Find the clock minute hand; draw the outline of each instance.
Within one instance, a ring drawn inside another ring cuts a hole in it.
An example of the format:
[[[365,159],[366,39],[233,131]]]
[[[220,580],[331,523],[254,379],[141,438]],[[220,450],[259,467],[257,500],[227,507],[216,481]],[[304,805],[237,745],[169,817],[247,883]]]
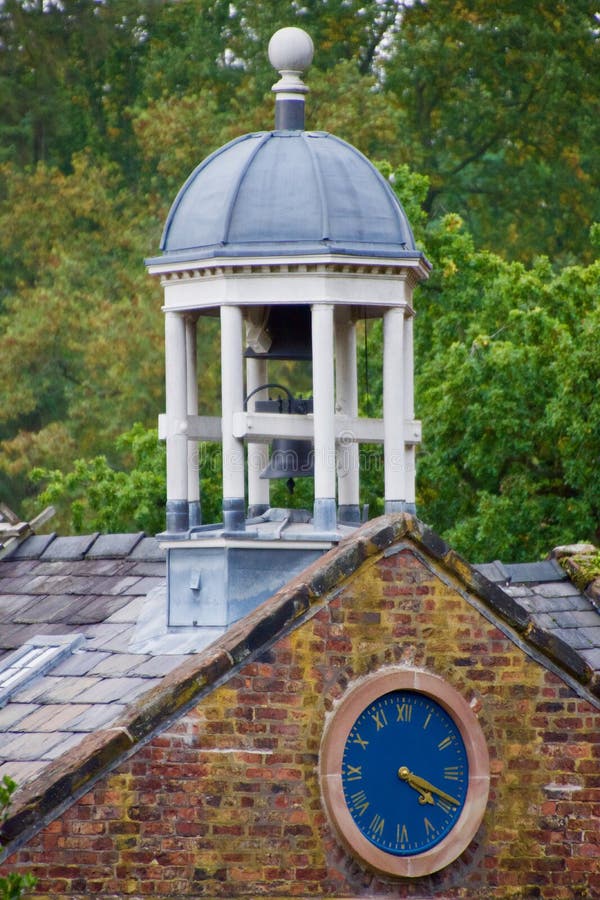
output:
[[[460,802],[453,797],[412,772],[407,767],[403,766],[398,771],[398,775],[401,779],[406,781],[414,789],[420,793],[419,802],[424,803],[434,804],[432,793],[434,793],[442,799],[457,806]]]

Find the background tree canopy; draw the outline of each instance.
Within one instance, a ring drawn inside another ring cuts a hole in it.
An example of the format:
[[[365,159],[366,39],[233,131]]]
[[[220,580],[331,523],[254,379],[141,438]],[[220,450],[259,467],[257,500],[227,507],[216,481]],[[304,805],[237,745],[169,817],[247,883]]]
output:
[[[163,406],[163,332],[160,289],[145,273],[142,259],[156,252],[163,222],[176,191],[199,160],[238,133],[272,127],[274,74],[265,55],[269,37],[281,25],[298,24],[312,34],[316,49],[307,108],[308,127],[332,131],[357,146],[391,176],[423,248],[434,264],[434,276],[417,294],[417,402],[425,433],[418,468],[418,514],[471,559],[518,560],[546,553],[553,544],[600,537],[599,271],[593,239],[600,234],[600,186],[597,66],[600,21],[591,0],[480,3],[460,1],[308,0],[291,11],[280,3],[212,0],[5,0],[0,6],[0,351],[0,498],[17,508],[36,509],[51,496],[63,511],[52,527],[155,530],[163,494],[161,450],[154,437],[156,416]],[[380,337],[376,326],[367,336],[369,382],[363,404],[377,405]],[[213,449],[208,448],[203,488],[207,515],[217,514],[219,489]],[[215,411],[220,374],[213,364],[202,377],[202,412]],[[209,328],[201,336],[200,357],[214,359],[217,331]],[[364,488],[373,512],[378,511],[379,482],[371,472]]]

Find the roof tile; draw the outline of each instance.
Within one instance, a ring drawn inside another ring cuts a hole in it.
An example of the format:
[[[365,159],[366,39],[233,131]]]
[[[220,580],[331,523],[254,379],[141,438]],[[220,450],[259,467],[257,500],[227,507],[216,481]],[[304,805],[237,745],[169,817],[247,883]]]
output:
[[[78,676],[85,675],[100,662],[111,654],[107,651],[91,650],[86,648],[85,645],[74,652],[67,658],[54,667],[53,674],[57,676]]]
[[[88,558],[116,558],[129,556],[136,546],[144,537],[143,531],[136,534],[114,534],[100,535],[87,553]]]
[[[37,707],[34,711],[19,722],[19,729],[25,731],[36,731],[41,732],[63,730],[75,719],[88,709],[87,705],[74,703],[75,704],[48,704]]]
[[[560,566],[554,559],[546,560],[529,563],[506,564],[504,568],[508,571],[511,581],[522,583],[532,583],[539,584],[545,582],[552,582],[567,581],[567,576]]]
[[[600,646],[597,646],[586,650],[582,650],[581,654],[584,658],[590,667],[598,672],[600,669]]]
[[[124,623],[135,624],[142,609],[146,602],[146,597],[143,595],[135,597],[128,596],[126,605],[120,608],[109,616],[106,620],[106,623]]]
[[[16,649],[29,640],[39,635],[44,634],[50,635],[64,633],[65,629],[61,623],[41,623],[39,624],[18,624],[12,627],[3,626],[0,633],[0,646],[7,649]]]
[[[576,650],[580,650],[589,649],[595,645],[585,636],[584,632],[576,629],[558,627],[553,630],[553,635],[563,641]]]
[[[7,730],[21,722],[21,720],[33,713],[40,707],[36,704],[30,703],[12,703],[0,709],[0,732]]]
[[[75,571],[80,571],[80,566],[76,563],[79,561],[65,560],[51,560],[45,561],[41,560],[37,560],[29,563],[29,570],[31,574],[37,576],[44,575],[48,576],[69,575]]]
[[[89,675],[99,675],[103,677],[111,677],[123,675],[129,672],[147,660],[148,656],[143,656],[124,653],[114,653],[110,654],[106,654],[104,658],[98,662],[94,668],[90,670]]]
[[[146,561],[134,562],[130,571],[132,575],[144,576],[161,578],[164,584],[165,573],[165,559],[156,562],[150,561]]]
[[[10,560],[23,559],[38,559],[56,538],[56,533],[45,535],[32,535],[13,549],[9,557]]]
[[[104,579],[103,589],[102,593],[111,595],[130,594],[142,594],[146,592],[143,588],[138,589],[141,579],[136,576],[128,576],[126,577],[111,577]]]
[[[68,566],[70,572],[76,572],[81,575],[98,577],[113,576],[120,576],[129,574],[135,565],[132,560],[120,558],[116,559],[100,558],[87,558],[73,562],[63,563],[63,565]]]
[[[75,560],[82,559],[96,540],[98,536],[98,533],[92,535],[80,536],[56,537],[39,556],[44,559],[59,559],[64,560],[68,559]]]
[[[36,679],[17,693],[16,698],[20,701],[36,701],[42,703],[68,703],[72,701],[81,702],[80,695],[97,683],[100,679],[96,677],[83,676],[79,677],[73,676],[59,677],[48,675]]]
[[[106,621],[130,602],[130,597],[114,596],[94,596],[90,598],[82,598],[76,609],[71,608],[68,620],[70,625],[98,624]]]
[[[36,603],[37,599],[26,594],[0,594],[0,622],[13,622],[15,614],[23,612],[31,605]],[[0,643],[2,642],[0,634]]]
[[[94,732],[115,721],[126,707],[123,703],[109,703],[95,703],[91,705],[68,725],[72,732],[86,733]]]
[[[110,622],[112,623],[101,623],[82,628],[84,635],[90,640],[86,646],[87,649],[101,649],[112,652],[128,652],[130,642],[134,629],[134,625],[129,623]]]
[[[143,660],[135,668],[131,670],[131,673],[142,677],[156,677],[164,675],[168,673],[181,663],[181,657],[170,655],[148,657],[138,656],[138,660]]]
[[[51,760],[56,759],[74,747],[81,743],[84,736],[82,733],[74,733],[70,732],[64,734],[61,741],[53,745],[46,753],[46,758]]]
[[[78,596],[66,595],[54,595],[50,596],[41,596],[37,602],[29,605],[14,615],[13,619],[16,623],[25,624],[61,623],[69,621],[69,613],[74,604],[81,605],[81,600]]]
[[[539,595],[547,598],[556,597],[558,598],[579,595],[580,593],[576,586],[567,581],[562,582],[551,582],[547,584],[541,584],[537,586],[536,591]]]
[[[33,761],[52,758],[48,755],[53,747],[62,742],[68,734],[60,732],[29,732],[16,735],[2,748],[2,753],[5,760],[28,760]]]
[[[47,764],[47,760],[40,759],[35,761],[6,761],[0,764],[0,779],[5,776],[9,776],[20,785],[32,780],[46,768]]]
[[[165,582],[164,575],[161,577],[141,577],[135,585],[135,593],[145,595],[156,588],[159,588],[163,586]]]
[[[147,537],[138,543],[131,554],[131,558],[135,560],[162,561],[166,561],[166,551],[162,549],[157,539],[153,537]]]
[[[144,690],[148,690],[153,684],[153,679],[139,678],[116,677],[110,678],[97,679],[95,684],[90,685],[78,695],[78,701],[85,703],[110,703],[118,701],[127,702]]]

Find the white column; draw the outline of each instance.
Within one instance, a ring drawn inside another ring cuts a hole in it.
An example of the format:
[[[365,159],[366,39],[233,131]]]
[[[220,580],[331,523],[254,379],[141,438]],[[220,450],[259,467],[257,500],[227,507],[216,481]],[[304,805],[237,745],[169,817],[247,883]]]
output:
[[[270,480],[260,478],[260,473],[267,467],[269,459],[268,447],[267,443],[249,442],[247,448],[248,484],[248,501],[250,514],[255,515],[263,512],[270,506]],[[248,396],[259,387],[267,383],[268,379],[268,364],[266,359],[248,358],[246,362],[246,388]],[[258,391],[248,402],[248,410],[254,410],[256,400],[267,399],[269,391]]]
[[[188,480],[187,468],[188,464],[187,445],[187,392],[186,341],[185,322],[182,314],[166,311],[165,316],[165,343],[167,450],[167,531],[171,533],[187,531],[188,525],[188,504],[187,500]]]
[[[334,390],[334,308],[332,304],[314,304],[312,308],[313,401],[314,419],[314,447],[315,461],[314,500],[314,530],[333,531],[336,526],[336,509],[335,496],[336,478],[335,455]]]
[[[198,384],[197,367],[196,320],[187,315],[185,319],[186,345],[187,393],[187,415],[192,416],[198,416]],[[201,524],[200,487],[200,477],[198,447],[198,441],[187,440],[187,471],[188,481],[187,494],[189,513],[189,527]]]
[[[411,422],[414,418],[414,385],[413,314],[407,313],[404,320],[404,377],[403,381],[404,391],[404,419]],[[411,444],[405,444],[405,468],[406,508],[408,512],[416,513],[416,481],[415,446]]]
[[[244,529],[245,514],[244,453],[243,441],[233,436],[233,417],[235,413],[243,411],[244,394],[242,344],[242,328],[243,324],[241,308],[233,306],[221,306],[221,370],[222,392],[222,438],[223,460],[223,509],[225,530],[239,531]]]
[[[357,361],[356,344],[356,328],[348,306],[340,306],[335,309],[335,365],[336,413],[356,417],[358,413]],[[341,439],[337,446],[338,501],[340,521],[357,524],[360,520],[359,491],[359,447],[357,442],[350,440],[353,435],[348,435],[348,440]]]
[[[383,406],[384,428],[384,490],[385,512],[390,513],[404,511],[406,498],[404,438],[404,421],[405,417],[403,380],[405,370],[403,341],[404,335],[404,308],[393,308],[385,311],[383,317],[384,354],[383,365]]]

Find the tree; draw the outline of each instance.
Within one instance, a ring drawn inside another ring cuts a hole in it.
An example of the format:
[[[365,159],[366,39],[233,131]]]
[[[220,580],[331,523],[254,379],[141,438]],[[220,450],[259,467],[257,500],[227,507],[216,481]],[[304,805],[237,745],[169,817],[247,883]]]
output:
[[[62,527],[69,533],[84,533],[89,531],[122,532],[141,530],[151,534],[163,530],[165,502],[165,445],[158,442],[156,430],[146,429],[138,422],[133,428],[119,436],[115,442],[116,455],[123,465],[110,464],[105,456],[75,460],[70,471],[36,468],[31,473],[32,480],[37,483],[43,482],[44,486],[35,504],[43,502],[56,507],[58,513],[53,519],[53,527]]]
[[[149,534],[155,534],[165,529],[166,477],[165,445],[158,441],[156,429],[148,429],[137,422],[133,427],[118,437],[115,442],[115,452],[111,462],[104,456],[76,459],[69,470],[38,468],[30,472],[33,482],[44,485],[32,506],[37,509],[40,503],[52,504],[58,512],[52,521],[53,526],[71,533],[144,531]],[[205,522],[218,521],[221,517],[221,446],[203,442],[198,448],[203,518]]]
[[[159,294],[141,265],[153,226],[146,214],[138,215],[113,169],[95,164],[87,155],[76,159],[71,176],[39,165],[33,177],[11,170],[8,195],[0,207],[0,250],[6,262],[4,295],[0,307],[0,362],[3,374],[0,390],[0,491],[7,502],[13,502],[25,493],[26,473],[33,465],[65,463],[78,454],[108,450],[115,437],[137,420],[154,421],[162,401],[163,336]]]
[[[129,168],[134,150],[127,109],[141,88],[140,72],[154,21],[164,5],[158,0],[66,0],[5,0],[0,6],[0,104],[4,112],[0,130],[0,158],[25,166],[43,162],[69,171],[73,154],[91,148],[100,156],[119,161],[125,171]]]
[[[395,34],[384,67],[385,89],[396,96],[403,113],[404,155],[400,158],[431,179],[426,209],[435,216],[450,210],[462,214],[479,243],[514,257],[531,260],[537,252],[565,260],[594,258],[586,236],[600,205],[600,186],[596,151],[600,136],[600,114],[594,75],[599,41],[596,5],[591,0],[521,3],[505,0],[492,4],[445,0],[433,3],[421,1],[404,5],[401,23]]]
[[[546,553],[555,544],[598,539],[600,518],[600,474],[588,460],[597,458],[600,439],[598,403],[593,386],[598,378],[597,348],[600,337],[596,300],[600,283],[600,262],[554,271],[548,260],[540,259],[530,268],[507,262],[487,251],[476,251],[458,216],[448,216],[428,229],[428,250],[434,261],[436,274],[418,296],[420,315],[417,337],[417,395],[419,412],[424,421],[424,438],[419,464],[419,513],[470,559],[502,558],[508,561],[526,560]]]

